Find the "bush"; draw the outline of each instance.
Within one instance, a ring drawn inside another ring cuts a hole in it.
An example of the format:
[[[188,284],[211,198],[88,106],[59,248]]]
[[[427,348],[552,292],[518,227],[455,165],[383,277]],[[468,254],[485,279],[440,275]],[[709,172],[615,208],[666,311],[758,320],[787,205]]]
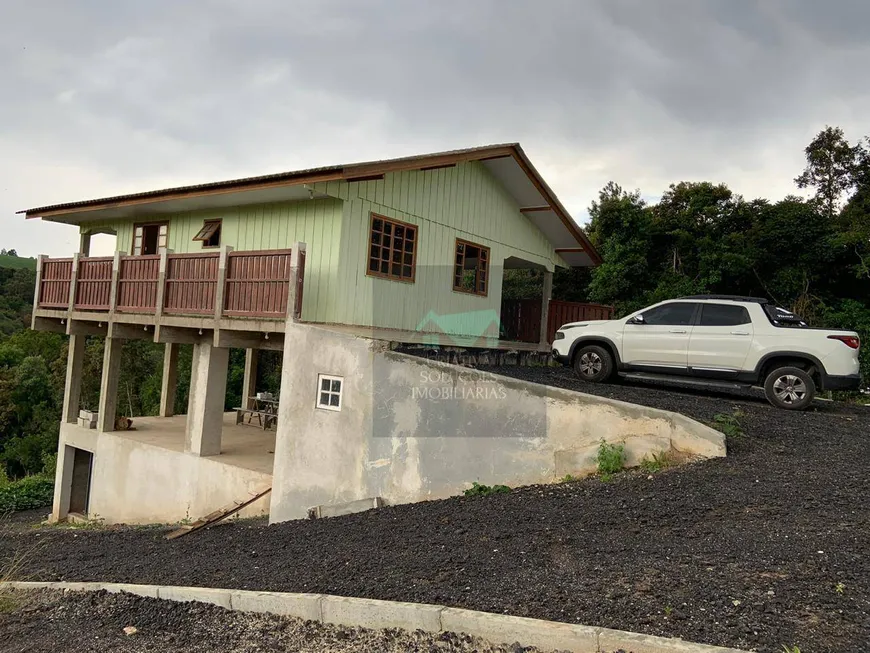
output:
[[[598,472],[604,480],[608,479],[614,474],[622,470],[625,462],[625,448],[624,444],[615,445],[602,440],[598,450],[597,459]]]
[[[54,483],[53,479],[40,475],[32,475],[10,483],[0,489],[0,514],[13,511],[20,511],[46,507],[52,505],[54,490]]]
[[[711,425],[714,429],[718,430],[728,437],[741,437],[745,435],[741,424],[738,418],[743,416],[742,411],[736,411],[732,414],[718,414],[714,415]]]
[[[503,485],[499,485],[489,486],[480,484],[476,482],[472,482],[472,487],[464,491],[464,496],[487,496],[495,494],[510,492],[510,487]]]

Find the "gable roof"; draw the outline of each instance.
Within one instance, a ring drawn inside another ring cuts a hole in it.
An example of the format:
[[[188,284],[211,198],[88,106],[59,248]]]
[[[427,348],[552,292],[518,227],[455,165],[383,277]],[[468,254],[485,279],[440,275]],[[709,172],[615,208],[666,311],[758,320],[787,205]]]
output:
[[[450,166],[467,161],[480,161],[517,201],[522,212],[542,231],[565,261],[572,266],[596,265],[602,261],[586,235],[573,219],[531,163],[518,143],[509,143],[375,161],[330,166],[172,188],[32,208],[17,212],[27,217],[74,224],[79,224],[93,220],[118,218],[247,204],[263,203],[324,196],[316,193],[307,185],[319,182],[360,180],[398,171],[419,170]]]

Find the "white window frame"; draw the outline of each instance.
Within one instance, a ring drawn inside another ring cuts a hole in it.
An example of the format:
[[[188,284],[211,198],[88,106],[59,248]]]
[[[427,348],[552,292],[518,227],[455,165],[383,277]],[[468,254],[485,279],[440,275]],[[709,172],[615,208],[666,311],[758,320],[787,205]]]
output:
[[[316,398],[315,407],[321,409],[337,412],[341,411],[343,402],[344,378],[339,376],[324,374],[318,374],[316,390]],[[338,395],[338,405],[336,406],[321,403],[321,394],[325,392],[330,396]],[[337,393],[331,389],[332,381],[339,381],[340,387]],[[330,390],[326,391],[322,390],[322,382],[325,380],[330,381]]]

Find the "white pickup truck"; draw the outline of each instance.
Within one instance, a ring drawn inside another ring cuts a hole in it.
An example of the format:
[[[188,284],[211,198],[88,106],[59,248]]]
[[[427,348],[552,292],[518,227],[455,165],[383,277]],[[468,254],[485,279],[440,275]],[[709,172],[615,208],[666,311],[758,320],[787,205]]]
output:
[[[556,333],[552,353],[556,360],[573,367],[580,378],[590,382],[604,382],[615,374],[638,380],[669,380],[696,386],[725,387],[763,386],[768,402],[779,408],[801,410],[811,403],[817,390],[850,390],[859,388],[859,336],[856,332],[812,328],[792,313],[763,299],[720,295],[698,295],[659,303],[621,319],[578,322],[564,325]]]

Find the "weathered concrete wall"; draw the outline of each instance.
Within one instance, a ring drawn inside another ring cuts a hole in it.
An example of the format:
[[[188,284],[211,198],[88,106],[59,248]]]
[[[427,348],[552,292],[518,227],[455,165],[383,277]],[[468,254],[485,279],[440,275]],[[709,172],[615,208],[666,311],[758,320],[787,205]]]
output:
[[[306,508],[378,496],[397,504],[458,494],[473,481],[517,485],[551,481],[566,474],[581,474],[594,470],[594,457],[601,440],[625,443],[630,462],[637,462],[644,454],[669,449],[703,457],[726,455],[723,434],[681,415],[503,377],[387,351],[381,342],[337,334],[307,325],[287,325],[270,520],[274,522],[306,516]],[[341,412],[316,408],[318,373],[344,377]]]
[[[128,439],[116,433],[99,434],[96,430],[82,428],[72,424],[62,424],[60,436],[61,445],[55,494],[54,518],[65,517],[63,494],[68,491],[63,482],[65,462],[64,444],[94,453],[90,495],[89,516],[102,518],[107,523],[166,523],[201,517],[234,501],[245,499],[250,493],[271,485],[271,475],[225,464],[189,453],[178,452]],[[268,514],[269,500],[268,495],[241,511],[240,517]]]

